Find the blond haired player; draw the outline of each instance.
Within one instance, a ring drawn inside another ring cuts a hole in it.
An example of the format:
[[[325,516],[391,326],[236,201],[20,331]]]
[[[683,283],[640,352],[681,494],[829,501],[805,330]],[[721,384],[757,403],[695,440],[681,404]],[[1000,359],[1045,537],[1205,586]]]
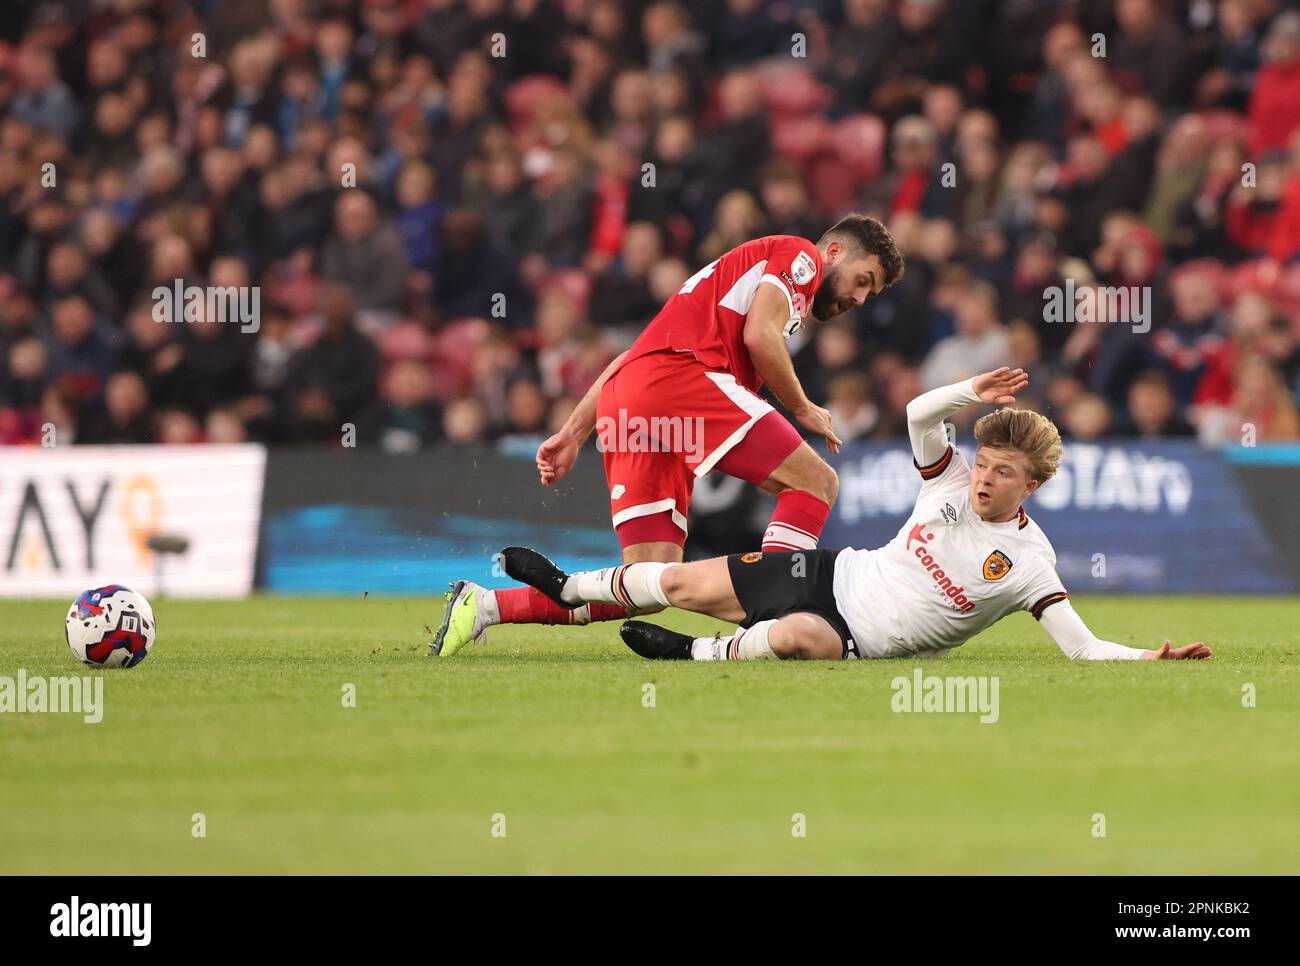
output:
[[[1024,511],[1023,502],[1056,472],[1062,451],[1059,433],[1049,419],[1033,411],[1004,408],[980,418],[974,427],[978,446],[972,467],[948,442],[943,421],[958,409],[978,403],[1010,404],[1029,381],[1023,370],[1004,367],[918,396],[906,409],[914,460],[923,481],[913,513],[894,539],[883,548],[740,554],[686,564],[640,562],[567,576],[536,551],[513,547],[503,551],[506,572],[569,608],[592,602],[616,603],[629,608],[676,607],[740,624],[734,636],[695,639],[640,620],[623,624],[622,639],[641,656],[658,659],[873,658],[933,654],[957,647],[1011,612],[1029,611],[1069,658],[1097,660],[1209,658],[1212,650],[1199,642],[1173,650],[1168,641],[1154,651],[1098,639],[1077,615],[1055,570],[1055,554],[1046,536]]]

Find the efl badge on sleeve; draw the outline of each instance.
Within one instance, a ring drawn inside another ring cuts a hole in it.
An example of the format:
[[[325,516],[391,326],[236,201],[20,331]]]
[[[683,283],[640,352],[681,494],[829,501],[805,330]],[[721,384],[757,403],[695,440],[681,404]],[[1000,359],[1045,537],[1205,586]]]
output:
[[[805,252],[799,252],[792,263],[792,274],[797,285],[803,285],[811,281],[816,274],[816,267],[811,257]]]

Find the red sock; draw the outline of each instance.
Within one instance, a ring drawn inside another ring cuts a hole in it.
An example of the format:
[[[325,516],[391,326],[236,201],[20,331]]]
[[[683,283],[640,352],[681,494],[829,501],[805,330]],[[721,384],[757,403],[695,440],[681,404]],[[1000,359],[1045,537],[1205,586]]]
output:
[[[501,623],[558,624],[569,624],[571,620],[571,611],[560,606],[536,589],[532,587],[523,586],[506,589],[499,589],[492,592],[495,596],[500,616]]]
[[[831,507],[822,500],[805,491],[785,490],[779,496],[773,517],[763,537],[762,551],[784,552],[815,549]]]
[[[587,605],[590,616],[589,623],[618,620],[625,620],[629,615],[628,610],[621,605],[604,603],[595,603]]]
[[[500,622],[504,624],[539,624],[568,625],[573,624],[576,611],[562,607],[533,587],[516,587],[491,591],[495,596],[500,616]],[[595,603],[587,606],[592,622],[626,619],[628,613],[622,605]]]

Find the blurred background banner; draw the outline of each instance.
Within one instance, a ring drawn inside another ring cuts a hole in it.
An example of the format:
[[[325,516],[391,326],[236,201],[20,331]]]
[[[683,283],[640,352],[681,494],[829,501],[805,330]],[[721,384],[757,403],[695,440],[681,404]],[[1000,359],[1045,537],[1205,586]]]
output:
[[[610,526],[600,454],[586,451],[568,478],[553,490],[538,485],[531,448],[523,459],[484,447],[444,447],[405,456],[319,450],[272,450],[265,503],[262,582],[269,591],[291,593],[442,593],[454,579],[467,578],[488,586],[510,585],[492,555],[511,543],[537,546],[567,569],[588,569],[618,559],[619,547]]]
[[[1300,447],[1275,447],[1252,463],[1231,458],[1248,450],[1206,451],[1193,442],[1101,440],[1066,445],[1060,472],[1026,503],[1026,511],[1048,536],[1057,552],[1057,568],[1067,588],[1076,593],[1288,593],[1300,588],[1300,534],[1286,518],[1290,499],[1277,490],[1277,462],[1290,458],[1300,465]],[[877,547],[891,539],[910,514],[920,483],[908,450],[895,445],[852,444],[833,461],[841,480],[840,497],[822,537],[822,546]],[[958,446],[969,461],[976,446],[969,441]]]
[[[179,596],[242,596],[257,587],[275,593],[439,593],[454,579],[467,578],[492,587],[511,584],[493,560],[498,549],[515,543],[538,547],[568,570],[595,568],[619,559],[598,452],[589,447],[568,479],[552,490],[537,485],[530,447],[442,447],[405,456],[333,449],[271,449],[255,445],[166,447],[131,446],[9,450],[0,470],[0,596],[66,596],[113,581],[157,592],[160,560],[147,543],[158,535],[184,538],[189,549],[163,561],[166,592]],[[1208,451],[1189,441],[1102,440],[1067,445],[1060,472],[1025,507],[1055,545],[1061,577],[1074,593],[1293,593],[1300,589],[1300,516],[1290,509],[1300,486],[1300,446],[1271,446]],[[909,517],[920,485],[909,450],[900,443],[850,443],[832,462],[841,478],[841,494],[823,535],[822,546],[872,548],[888,543]],[[770,513],[770,496],[714,473],[697,484],[687,554],[690,559],[755,549]],[[969,457],[975,444],[966,440],[958,448]]]
[[[534,545],[568,569],[604,566],[618,559],[598,453],[586,451],[569,479],[553,490],[538,486],[531,460],[486,449],[447,448],[406,456],[357,455],[330,451],[276,450],[270,457],[264,517],[262,585],[274,593],[440,593],[453,579],[468,578],[492,587],[510,585],[492,558],[502,546]],[[1074,593],[1290,593],[1300,587],[1300,530],[1286,510],[1300,480],[1300,447],[1275,447],[1248,463],[1188,442],[1103,441],[1067,446],[1061,471],[1026,507],[1054,544],[1061,576]],[[911,513],[920,483],[908,449],[896,443],[852,443],[833,461],[841,479],[841,494],[821,541],[827,547],[877,548],[892,539]],[[688,557],[754,550],[770,510],[755,489],[716,474],[698,483]]]
[[[181,597],[243,597],[252,590],[266,456],[264,446],[250,444],[226,446],[91,446],[57,449],[11,448],[0,463],[0,596],[71,597],[89,588],[117,583],[151,594],[157,593],[160,561],[149,545],[150,539],[169,535],[188,547],[162,561],[166,592]]]

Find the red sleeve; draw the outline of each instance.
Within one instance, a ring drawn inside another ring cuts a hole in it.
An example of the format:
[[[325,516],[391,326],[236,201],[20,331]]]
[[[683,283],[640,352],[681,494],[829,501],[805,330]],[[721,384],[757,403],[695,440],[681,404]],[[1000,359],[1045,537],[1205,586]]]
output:
[[[776,284],[785,292],[791,303],[791,313],[802,319],[807,316],[814,295],[822,280],[823,270],[820,253],[812,242],[798,236],[773,236],[763,278]]]

